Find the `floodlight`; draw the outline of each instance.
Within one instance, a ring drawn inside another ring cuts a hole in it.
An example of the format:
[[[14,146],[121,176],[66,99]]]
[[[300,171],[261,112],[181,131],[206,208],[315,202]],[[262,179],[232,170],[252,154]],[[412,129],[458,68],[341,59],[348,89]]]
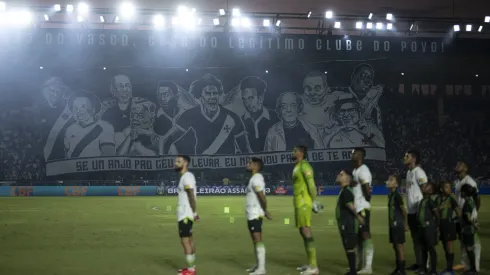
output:
[[[44,17],[45,21],[49,21],[49,17],[48,14],[44,14]]]
[[[268,27],[272,24],[271,23],[269,19],[264,19],[263,21],[263,25],[264,27]]]
[[[339,29],[341,26],[341,22],[338,21],[334,23],[334,28]]]
[[[280,27],[281,23],[281,20],[277,20],[275,25],[276,27]]]
[[[381,30],[384,28],[384,24],[380,22],[379,22],[377,23],[376,24],[376,29]]]
[[[478,32],[481,32],[483,28],[482,24],[478,29]]]
[[[156,14],[158,15],[154,15],[153,19],[153,23],[156,28],[160,28],[164,26],[164,17],[160,14]]]
[[[226,15],[226,13],[224,9],[219,9],[219,14],[222,16]]]
[[[121,16],[126,17],[131,17],[133,16],[135,11],[133,5],[130,3],[126,2],[122,4],[121,3],[120,9],[119,11]]]
[[[103,17],[102,14],[99,18],[101,23],[104,23],[105,21],[104,15]]]
[[[325,15],[326,18],[329,19],[333,18],[333,12],[329,10],[329,11],[326,12]]]
[[[245,27],[250,27],[251,25],[250,19],[248,18],[242,18],[241,25]]]
[[[361,21],[356,22],[356,26],[355,24],[356,29],[362,29],[363,27],[363,22]]]
[[[77,21],[79,22],[83,22],[84,20],[84,18],[80,15],[77,16]]]
[[[373,27],[373,23],[372,22],[368,22],[366,25],[367,30],[368,29],[372,29]]]
[[[484,22],[486,23],[490,23],[490,16],[485,16]]]
[[[82,2],[81,4],[80,2],[77,9],[78,13],[83,14],[87,14],[89,11],[89,6],[85,3]]]
[[[217,26],[220,24],[219,18],[215,18],[213,19],[213,23],[216,27]]]
[[[369,13],[368,18],[370,21],[372,19],[373,15],[373,13]]]
[[[393,20],[393,14],[389,13],[387,13],[386,16],[386,20],[390,21]]]
[[[390,30],[394,29],[393,28],[393,24],[392,23],[388,23],[387,25],[387,29]]]
[[[472,30],[472,25],[471,24],[467,24],[466,26],[466,30],[467,32],[471,32]]]
[[[57,12],[61,11],[61,5],[59,4],[55,4],[54,6],[54,10]]]
[[[459,32],[460,30],[460,26],[458,25],[454,25],[453,28],[454,32]]]
[[[69,12],[73,12],[74,10],[74,6],[70,4],[66,6],[66,11]]]
[[[240,9],[236,8],[233,8],[232,11],[232,16],[237,17],[241,16],[241,14]]]

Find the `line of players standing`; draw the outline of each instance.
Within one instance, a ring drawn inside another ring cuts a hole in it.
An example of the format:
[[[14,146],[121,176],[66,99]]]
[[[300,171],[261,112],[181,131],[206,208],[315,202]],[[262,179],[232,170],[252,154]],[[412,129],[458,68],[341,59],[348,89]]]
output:
[[[480,205],[476,183],[468,174],[468,165],[463,161],[458,162],[455,169],[458,175],[455,185],[456,197],[452,194],[452,183],[444,180],[438,188],[435,183],[429,182],[425,172],[420,165],[420,153],[415,150],[408,150],[404,157],[404,162],[408,169],[406,179],[406,206],[399,191],[400,179],[399,175],[391,175],[386,183],[390,191],[388,198],[389,238],[394,250],[396,259],[396,269],[390,274],[397,275],[405,275],[405,258],[404,253],[405,231],[410,231],[417,263],[409,267],[420,275],[436,275],[437,257],[435,247],[438,242],[438,234],[444,246],[447,265],[442,274],[454,274],[454,269],[466,269],[464,274],[478,274],[481,248],[476,233],[478,229],[477,214]],[[349,264],[349,270],[345,275],[364,274],[372,274],[374,250],[370,232],[371,204],[370,206],[372,176],[368,167],[364,162],[366,155],[365,148],[354,148],[352,155],[354,167],[352,174],[345,169],[338,174],[337,181],[341,187],[336,208],[337,223]],[[292,174],[301,174],[295,179],[301,184],[295,185],[295,205],[297,197],[296,193],[301,193],[301,205],[295,209],[296,225],[302,232],[306,228],[309,232],[305,245],[309,264],[298,268],[302,275],[312,275],[319,274],[311,229],[311,211],[318,213],[319,203],[315,200],[316,194],[313,180],[313,171],[304,158],[306,154],[306,146],[296,146],[293,152],[296,164]],[[195,275],[195,249],[192,233],[193,222],[200,220],[196,208],[196,182],[193,174],[188,171],[189,156],[178,156],[175,163],[176,169],[181,175],[178,188],[178,206],[177,213],[179,233],[189,267],[179,270],[179,275]],[[265,181],[260,172],[264,166],[260,158],[252,158],[247,167],[252,174],[247,189],[246,207],[247,225],[254,243],[256,258],[256,265],[247,271],[252,275],[265,275],[265,247],[262,241],[262,217],[271,218],[265,196]],[[453,268],[454,255],[452,242],[457,240],[459,234],[461,253],[461,264]],[[297,148],[303,151],[298,160]],[[307,196],[311,204],[305,203]],[[358,261],[356,265],[356,248]]]
[[[408,150],[404,157],[404,162],[408,169],[406,179],[406,206],[398,190],[401,181],[399,175],[391,175],[386,183],[390,191],[388,198],[389,228],[389,238],[394,250],[396,258],[396,268],[391,274],[405,274],[405,260],[404,253],[405,231],[410,231],[416,258],[416,263],[408,268],[419,274],[436,274],[437,262],[437,254],[435,248],[440,239],[444,248],[446,261],[446,268],[439,274],[454,274],[454,270],[465,270],[464,274],[475,274],[479,271],[481,248],[477,233],[479,224],[477,220],[480,201],[476,182],[468,174],[468,166],[466,162],[460,160],[456,165],[455,170],[457,177],[454,183],[456,192],[456,196],[452,194],[453,186],[447,179],[439,184],[429,182],[425,172],[420,165],[420,153],[416,150]],[[352,158],[355,168],[351,176],[344,170],[337,179],[342,186],[342,174],[347,174],[347,178],[351,180],[350,184],[344,182],[344,187],[352,189],[358,219],[361,223],[358,236],[361,241],[357,246],[359,256],[364,254],[364,258],[360,257],[357,268],[352,268],[348,274],[372,274],[372,262],[374,249],[370,240],[369,226],[370,214],[370,186],[372,177],[368,167],[364,164],[365,150],[357,147],[353,152]],[[462,263],[453,267],[454,261],[453,242],[457,240],[459,235]],[[353,249],[355,245],[346,249]]]

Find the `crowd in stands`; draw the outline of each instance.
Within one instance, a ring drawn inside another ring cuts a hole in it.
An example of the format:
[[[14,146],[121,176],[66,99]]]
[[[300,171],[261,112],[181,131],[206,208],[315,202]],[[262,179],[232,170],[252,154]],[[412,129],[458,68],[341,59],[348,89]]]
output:
[[[422,153],[424,167],[431,179],[438,180],[453,177],[453,168],[457,160],[463,159],[471,165],[471,173],[476,177],[489,178],[490,162],[488,155],[490,147],[490,110],[481,102],[469,102],[463,105],[460,101],[444,100],[444,115],[439,117],[436,98],[427,99],[420,95],[400,94],[384,94],[381,102],[384,133],[386,142],[387,162],[370,164],[373,175],[380,182],[391,173],[405,173],[406,169],[403,165],[402,158],[407,148],[418,148]],[[0,181],[46,181],[44,166],[43,149],[42,122],[37,119],[38,110],[32,107],[15,108],[10,104],[2,104],[0,108]],[[160,182],[165,181],[170,184],[176,181],[177,175],[172,171],[138,172],[115,173],[103,175],[97,174],[77,174],[64,180],[74,179],[86,181],[91,180],[97,181],[108,180],[99,184],[109,184],[130,185],[137,182]],[[196,177],[203,182],[221,182],[224,177],[235,183],[246,182],[247,174],[241,169],[206,170],[203,174],[196,172]],[[347,164],[318,163],[314,164],[317,180],[321,184],[333,184],[338,170]],[[265,171],[267,180],[277,182],[289,182],[291,175],[290,167],[276,167]]]

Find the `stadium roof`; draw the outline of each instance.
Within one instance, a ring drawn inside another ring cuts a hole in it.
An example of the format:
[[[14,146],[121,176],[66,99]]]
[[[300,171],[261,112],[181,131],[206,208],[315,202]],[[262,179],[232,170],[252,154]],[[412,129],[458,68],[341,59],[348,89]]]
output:
[[[80,27],[114,29],[122,28],[141,29],[153,28],[156,20],[166,27],[177,25],[172,18],[176,16],[178,6],[184,4],[191,10],[195,9],[195,24],[204,30],[234,30],[226,27],[232,25],[232,9],[236,8],[241,11],[241,18],[235,25],[247,25],[251,31],[302,33],[364,34],[368,31],[375,31],[377,35],[398,35],[443,36],[454,32],[454,25],[460,25],[460,36],[483,38],[490,35],[490,22],[485,23],[485,17],[490,15],[490,8],[487,0],[458,1],[440,0],[372,0],[368,1],[346,0],[321,1],[315,0],[251,0],[247,1],[233,0],[182,1],[140,0],[127,1],[123,0],[89,0],[85,1],[89,8],[86,14],[80,15],[76,12],[80,1],[24,0],[6,1],[8,9],[29,9],[33,14],[33,21],[36,27],[53,28],[59,27],[68,28]],[[124,3],[131,3],[135,15],[129,19],[122,18],[120,6]],[[75,8],[71,15],[66,13],[68,4]],[[326,11],[332,11],[332,18],[325,19]],[[373,22],[372,30],[366,30],[367,22]],[[61,11],[55,12],[52,8],[58,3]],[[387,20],[387,14],[393,14],[393,20]],[[267,19],[271,28],[264,28]],[[220,15],[219,9],[225,10],[225,15]],[[394,27],[388,31],[389,22]],[[377,30],[377,23],[384,24]],[[471,25],[471,31],[467,31],[467,25]],[[362,28],[358,28],[360,22],[362,22]],[[162,15],[157,20],[155,15]]]

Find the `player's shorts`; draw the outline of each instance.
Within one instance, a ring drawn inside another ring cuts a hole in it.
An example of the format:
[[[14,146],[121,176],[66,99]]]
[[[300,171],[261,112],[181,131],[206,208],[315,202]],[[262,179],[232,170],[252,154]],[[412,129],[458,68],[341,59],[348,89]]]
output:
[[[417,219],[417,214],[408,214],[407,216],[407,220],[409,228],[411,232],[415,231],[415,232],[419,229],[419,225]]]
[[[347,251],[349,250],[353,250],[357,245],[358,238],[357,234],[353,233],[352,234],[346,233],[342,234],[341,235],[342,241],[344,249]]]
[[[186,219],[179,221],[178,224],[179,236],[182,238],[188,237],[192,237],[192,235],[193,221],[189,219],[186,218]]]
[[[304,206],[296,207],[295,210],[295,215],[296,227],[298,228],[307,227],[311,227],[312,209],[312,207],[308,205],[302,205]]]
[[[466,247],[473,247],[475,244],[475,234],[462,233],[461,236],[461,240],[462,244]]]
[[[359,225],[359,234],[363,234],[365,232],[370,233],[370,220],[371,212],[369,209],[365,209],[359,212],[359,214],[363,217],[364,221],[364,225],[360,224]]]
[[[417,233],[418,233],[418,239],[422,247],[430,248],[438,244],[438,235],[437,228],[434,224],[430,224],[425,227],[420,226]]]
[[[458,239],[461,240],[462,240],[461,232],[462,233],[461,223],[459,221],[455,224],[455,228],[457,235]]]
[[[449,220],[441,220],[439,227],[440,233],[440,240],[445,243],[451,241],[455,241],[457,238],[457,233],[456,224],[453,222]]]
[[[260,218],[249,220],[247,222],[247,226],[249,230],[250,233],[261,233],[262,231],[263,218],[259,217]]]
[[[392,226],[390,226],[389,231],[389,239],[390,243],[395,244],[404,244],[405,242],[405,229],[403,225],[402,223],[402,225]]]

